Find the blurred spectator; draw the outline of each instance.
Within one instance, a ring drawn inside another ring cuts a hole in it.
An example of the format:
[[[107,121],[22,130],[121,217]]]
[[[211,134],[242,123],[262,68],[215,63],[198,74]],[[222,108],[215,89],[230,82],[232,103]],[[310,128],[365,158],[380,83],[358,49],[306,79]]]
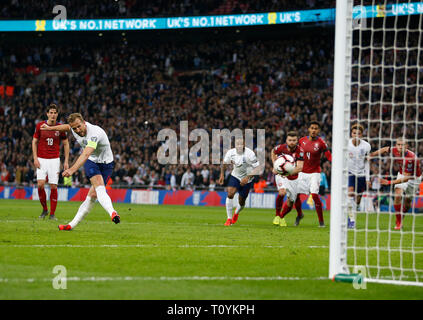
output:
[[[267,187],[267,183],[264,175],[263,175],[259,178],[258,182],[254,183],[254,192],[257,193],[264,193],[265,188]]]
[[[192,172],[190,167],[188,166],[185,173],[183,174],[180,185],[182,186],[180,187],[188,190],[192,190],[194,183],[194,181],[195,177],[193,172]]]

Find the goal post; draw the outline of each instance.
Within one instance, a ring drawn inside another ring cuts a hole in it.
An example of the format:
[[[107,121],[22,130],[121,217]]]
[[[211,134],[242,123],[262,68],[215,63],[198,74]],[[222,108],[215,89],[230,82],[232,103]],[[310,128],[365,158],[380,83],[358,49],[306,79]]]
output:
[[[359,269],[367,282],[404,285],[423,286],[423,214],[416,208],[423,205],[415,183],[412,192],[408,193],[406,187],[399,193],[399,185],[385,186],[375,183],[371,190],[367,186],[356,214],[355,228],[348,229],[348,219],[351,208],[349,203],[348,186],[349,171],[348,164],[348,146],[350,135],[351,121],[364,127],[363,137],[371,146],[371,152],[384,147],[395,147],[398,138],[407,143],[422,167],[423,142],[423,3],[406,0],[337,0],[336,5],[332,143],[332,155],[329,264],[329,279],[339,275],[351,275]],[[390,148],[388,153],[378,156],[369,162],[371,181],[381,182],[381,178],[395,180],[400,167],[398,159],[405,165],[404,155],[394,157]],[[401,213],[405,203],[408,199],[412,199],[409,211]],[[404,224],[398,229],[394,228],[402,213]],[[398,200],[401,208],[398,212]],[[418,169],[414,168],[415,177]]]
[[[337,274],[342,273],[349,273],[346,262],[347,236],[347,228],[346,208],[343,207],[347,200],[347,184],[345,171],[347,166],[345,154],[348,141],[350,110],[350,82],[352,33],[352,0],[337,0],[336,5],[335,43],[334,80],[333,111],[333,119],[332,150],[333,156],[331,172],[331,214],[330,218],[329,277],[332,278]]]

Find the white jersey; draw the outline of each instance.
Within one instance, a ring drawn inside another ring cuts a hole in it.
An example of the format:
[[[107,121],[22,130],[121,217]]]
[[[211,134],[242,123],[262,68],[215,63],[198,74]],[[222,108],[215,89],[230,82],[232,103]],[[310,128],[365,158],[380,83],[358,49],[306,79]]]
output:
[[[88,159],[96,163],[110,163],[114,160],[109,140],[106,133],[101,127],[97,126],[85,121],[87,128],[87,135],[82,137],[77,134],[71,129],[72,133],[77,141],[83,149],[87,146],[91,147],[95,149]]]
[[[367,141],[360,139],[360,142],[356,147],[353,143],[351,138],[348,143],[348,169],[349,173],[353,174],[353,175],[361,177],[365,176],[367,181],[370,180],[369,169],[369,164],[366,158],[369,154],[371,150],[371,146]]]
[[[259,162],[254,152],[250,148],[245,147],[243,154],[238,154],[235,148],[228,150],[224,158],[223,162],[226,164],[233,164],[233,169],[231,175],[240,180],[247,176],[253,169],[259,166]],[[254,179],[252,178],[248,181],[250,182]]]

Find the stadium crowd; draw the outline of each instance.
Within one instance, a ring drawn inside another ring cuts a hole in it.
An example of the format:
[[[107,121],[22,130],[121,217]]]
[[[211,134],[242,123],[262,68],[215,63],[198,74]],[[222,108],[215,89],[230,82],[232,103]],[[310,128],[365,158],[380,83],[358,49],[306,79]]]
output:
[[[295,1],[285,0],[273,0],[269,1],[261,0],[187,0],[180,1],[160,0],[155,1],[143,0],[61,0],[60,5],[65,5],[68,19],[118,18],[135,18],[202,15],[237,14],[257,12],[266,12],[331,8],[335,7],[335,0],[299,0]],[[58,4],[57,1],[47,0],[7,0],[2,6],[0,10],[0,19],[52,19],[53,15],[52,11],[54,6]]]
[[[134,185],[161,186],[169,189],[216,188],[220,167],[216,165],[163,166],[158,163],[156,153],[161,144],[156,138],[160,129],[169,128],[179,132],[180,121],[188,120],[190,131],[196,128],[204,128],[211,134],[212,129],[266,129],[266,171],[260,179],[270,186],[274,185],[270,156],[271,147],[284,142],[287,131],[296,130],[300,137],[308,134],[307,129],[309,121],[316,120],[322,124],[321,136],[331,147],[333,76],[333,45],[331,36],[323,37],[304,36],[299,39],[239,41],[213,41],[197,43],[190,42],[130,43],[123,42],[70,45],[58,48],[53,45],[22,45],[13,49],[5,46],[0,50],[0,86],[7,89],[0,92],[0,167],[2,183],[32,184],[34,180],[34,168],[32,160],[31,142],[36,123],[45,119],[45,107],[54,101],[61,108],[60,121],[65,123],[67,114],[80,111],[87,121],[102,126],[109,135],[116,161],[116,165],[112,179],[114,185]],[[402,123],[403,110],[401,106],[392,107],[391,103],[381,104],[381,88],[377,85],[368,90],[369,74],[362,71],[360,81],[366,85],[353,85],[351,118],[376,119],[364,123],[373,151],[392,142],[388,139],[400,135],[404,128],[408,129],[407,138],[414,140],[423,138],[423,125],[416,131],[412,123]],[[409,101],[407,119],[412,122],[418,110],[411,107],[417,96],[415,90],[409,90],[406,96],[396,89],[395,101]],[[373,175],[389,175],[390,161],[385,161],[381,167],[377,162],[371,165]],[[322,162],[323,172],[329,185],[323,189],[330,188],[330,164],[323,157]],[[83,185],[88,183],[82,170],[74,176],[72,185]],[[396,70],[408,69],[409,78],[417,76],[409,65],[417,62],[408,58],[408,66],[398,64]],[[71,163],[75,160],[81,150],[71,137]],[[381,74],[374,70],[371,81],[381,85]],[[411,145],[411,149],[419,155],[423,153],[423,144]],[[377,119],[389,120],[393,113],[399,122],[381,124]],[[363,65],[369,58],[370,52],[362,56]],[[380,130],[386,139],[382,141],[378,140]],[[353,72],[353,83],[358,81],[357,75]],[[385,82],[393,78],[385,74]]]
[[[161,129],[170,128],[179,133],[179,121],[188,120],[190,130],[203,127],[211,133],[211,129],[258,128],[266,130],[266,144],[267,158],[264,179],[272,186],[270,148],[284,141],[286,132],[296,129],[300,137],[306,135],[308,122],[315,119],[323,123],[322,136],[330,143],[331,138],[333,53],[331,41],[321,44],[320,39],[309,38],[300,40],[254,41],[225,41],[202,43],[121,44],[83,45],[58,48],[46,45],[21,47],[12,49],[4,48],[0,54],[0,84],[13,86],[13,96],[3,95],[0,106],[0,161],[2,168],[2,181],[30,184],[34,178],[32,159],[31,141],[36,123],[45,118],[45,107],[53,101],[61,107],[60,121],[65,123],[67,114],[80,111],[88,121],[106,128],[117,160],[113,180],[113,184],[126,184],[161,185],[171,187],[181,186],[187,188],[215,185],[220,169],[219,165],[191,166],[192,173],[183,178],[187,170],[184,166],[160,166],[156,159],[156,152],[161,143],[155,138]],[[71,138],[71,163],[78,154],[80,148]],[[82,171],[73,178],[76,185],[87,183]],[[324,171],[330,181],[330,165],[323,163]]]

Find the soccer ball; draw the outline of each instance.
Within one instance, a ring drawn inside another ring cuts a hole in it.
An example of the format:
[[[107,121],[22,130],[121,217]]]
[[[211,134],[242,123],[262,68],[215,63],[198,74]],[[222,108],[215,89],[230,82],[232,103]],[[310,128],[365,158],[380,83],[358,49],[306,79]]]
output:
[[[295,166],[295,160],[291,155],[285,154],[283,154],[277,158],[274,163],[274,169],[278,174],[283,175],[287,175],[291,173],[294,170]]]

